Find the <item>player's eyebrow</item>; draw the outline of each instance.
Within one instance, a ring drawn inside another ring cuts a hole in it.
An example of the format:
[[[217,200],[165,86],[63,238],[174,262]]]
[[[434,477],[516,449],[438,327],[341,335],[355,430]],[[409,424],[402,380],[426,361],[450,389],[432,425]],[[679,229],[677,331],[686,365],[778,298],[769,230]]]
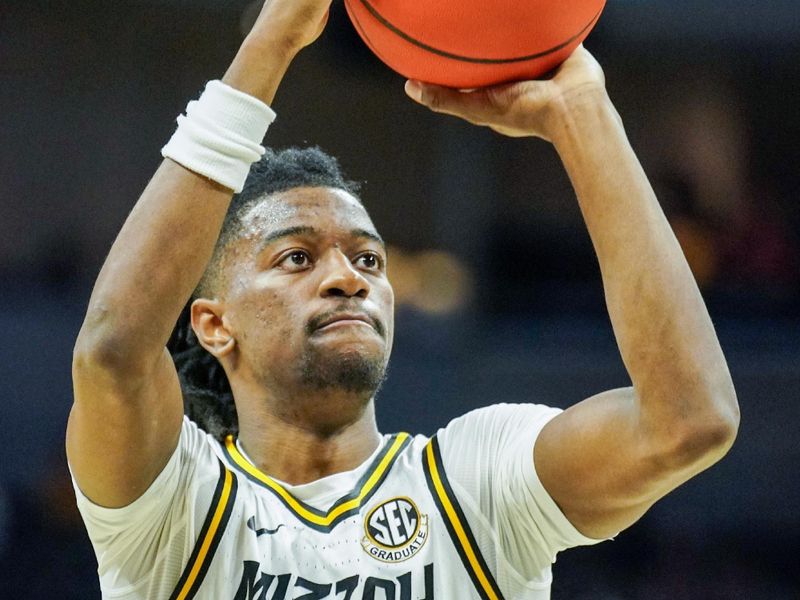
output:
[[[318,236],[319,234],[318,230],[310,226],[295,226],[278,230],[271,233],[262,239],[258,246],[258,250],[259,254],[271,244],[283,238],[303,235]],[[357,228],[349,231],[351,236],[359,238],[365,238],[373,241],[379,244],[386,251],[386,245],[383,239],[375,232],[363,229]]]
[[[366,238],[371,240],[379,244],[386,251],[386,244],[380,235],[374,232],[368,230],[360,229],[353,229],[349,232],[353,237],[357,237]]]
[[[258,248],[258,252],[261,252],[271,244],[283,238],[304,235],[313,235],[318,232],[313,227],[307,226],[295,226],[278,230],[271,233],[262,239],[259,243]]]

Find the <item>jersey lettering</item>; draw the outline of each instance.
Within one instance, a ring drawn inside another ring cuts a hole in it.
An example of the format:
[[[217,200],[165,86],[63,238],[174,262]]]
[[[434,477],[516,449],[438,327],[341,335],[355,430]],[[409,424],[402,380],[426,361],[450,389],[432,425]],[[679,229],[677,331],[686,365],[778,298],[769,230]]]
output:
[[[420,600],[434,600],[434,593],[433,564],[427,564],[424,568],[424,580],[425,596]],[[412,588],[411,575],[410,571],[398,577],[398,581],[400,584],[400,600],[411,600]]]
[[[349,576],[335,583],[317,583],[301,577],[290,574],[273,575],[260,571],[261,564],[256,561],[244,561],[242,579],[233,600],[321,600],[325,599],[348,600],[396,600],[397,587],[399,586],[399,600],[434,600],[434,574],[433,563],[424,566],[424,595],[414,595],[411,572],[404,573],[395,580],[367,577],[364,583],[361,595],[357,595],[360,581],[360,575]],[[293,579],[293,588],[307,593],[287,599],[287,592]]]
[[[368,520],[368,530],[376,542],[390,548],[396,548],[408,542],[414,535],[417,530],[419,516],[416,507],[404,498],[397,498],[381,505],[373,511]]]
[[[399,517],[400,512],[397,501],[393,501],[385,507],[387,514],[391,538],[391,545],[394,546],[404,541],[407,537],[402,521]]]
[[[233,600],[267,600],[267,593],[271,586],[273,580],[277,579],[278,583],[270,600],[281,600],[285,599],[287,590],[292,576],[288,574],[281,575],[277,577],[271,574],[259,573],[260,565],[257,561],[244,561],[242,579],[239,588]]]
[[[376,540],[385,545],[390,544],[390,534],[388,529],[385,524],[385,518],[383,514],[379,514],[377,510],[376,513],[371,518],[369,523],[371,532]]]
[[[336,583],[336,589],[335,593],[337,597],[342,592],[344,592],[344,596],[340,600],[351,600],[351,598],[358,585],[359,579],[359,575],[354,575]]]
[[[332,584],[320,584],[312,582],[299,576],[295,584],[295,588],[302,588],[310,592],[301,596],[297,596],[294,600],[321,600],[329,596],[329,594],[332,588]]]
[[[395,596],[395,584],[393,581],[381,579],[373,577],[368,577],[365,583],[365,588],[362,596],[363,600],[376,600],[377,597],[381,600],[394,600]],[[382,589],[382,594],[376,596],[376,589]]]

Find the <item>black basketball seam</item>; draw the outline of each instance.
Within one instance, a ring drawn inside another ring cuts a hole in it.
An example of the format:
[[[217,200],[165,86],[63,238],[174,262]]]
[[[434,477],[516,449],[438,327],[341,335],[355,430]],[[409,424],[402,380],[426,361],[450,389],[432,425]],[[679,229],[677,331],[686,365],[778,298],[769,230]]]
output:
[[[361,4],[385,27],[408,42],[420,48],[437,55],[457,61],[481,64],[504,64],[529,61],[541,58],[554,53],[566,47],[588,30],[599,18],[603,8],[575,35],[564,42],[550,49],[537,53],[520,57],[498,59],[478,58],[459,55],[438,49],[412,37],[395,26],[385,18],[372,6],[368,0],[360,0]]]
[[[372,42],[366,31],[359,20],[355,10],[354,10],[349,13],[352,18],[353,23],[362,36],[365,42],[376,56],[385,63],[388,64],[387,59],[381,54],[379,50]],[[346,0],[345,0],[345,5],[350,3]]]

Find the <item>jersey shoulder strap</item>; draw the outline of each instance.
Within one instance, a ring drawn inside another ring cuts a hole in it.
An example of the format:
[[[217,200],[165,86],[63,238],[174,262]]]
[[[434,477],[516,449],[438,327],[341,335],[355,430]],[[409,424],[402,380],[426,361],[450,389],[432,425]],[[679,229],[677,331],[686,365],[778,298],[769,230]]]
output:
[[[483,600],[503,600],[504,598],[481,552],[461,506],[447,478],[437,438],[435,434],[426,445],[422,455],[422,462],[427,484],[436,506],[445,524],[451,540],[466,570],[478,593]]]
[[[169,600],[189,600],[195,597],[203,582],[229,521],[237,495],[238,483],[236,475],[224,466],[223,462],[219,461],[219,476],[209,509],[190,558]]]

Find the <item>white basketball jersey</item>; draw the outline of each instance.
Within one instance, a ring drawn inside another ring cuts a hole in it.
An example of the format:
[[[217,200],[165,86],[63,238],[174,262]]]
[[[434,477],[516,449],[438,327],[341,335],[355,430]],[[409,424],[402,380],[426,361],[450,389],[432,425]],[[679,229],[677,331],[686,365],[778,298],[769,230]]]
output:
[[[108,510],[93,504],[77,490],[78,502],[98,557],[101,586],[105,598],[251,600],[342,600],[549,599],[551,563],[559,549],[591,542],[572,527],[540,484],[533,465],[533,445],[540,429],[559,411],[536,405],[498,405],[458,418],[431,439],[403,433],[385,436],[377,451],[357,469],[300,486],[286,485],[261,472],[232,438],[220,444],[186,419],[176,453],[148,491],[129,507]]]

